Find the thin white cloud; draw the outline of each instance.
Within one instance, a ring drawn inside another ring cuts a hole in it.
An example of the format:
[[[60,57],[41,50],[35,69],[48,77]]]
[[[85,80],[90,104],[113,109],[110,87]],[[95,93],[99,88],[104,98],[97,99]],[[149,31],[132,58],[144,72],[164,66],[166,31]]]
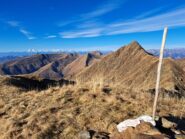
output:
[[[92,18],[96,18],[100,16],[102,16],[108,13],[112,12],[112,11],[117,9],[120,8],[121,4],[123,4],[124,1],[127,1],[125,0],[109,0],[105,3],[104,3],[92,11],[88,12],[89,13],[82,14],[78,16],[74,17],[68,21],[66,21],[58,23],[58,26],[61,27],[74,23],[81,22],[85,21],[92,20]]]
[[[37,38],[33,36],[32,33],[31,33],[28,31],[22,28],[19,30],[25,37],[26,35],[27,39],[32,40]]]
[[[60,27],[62,27],[76,22],[82,20],[78,18],[79,19],[74,18],[76,19],[72,19],[68,21],[62,21],[56,24]]]
[[[177,9],[176,9],[172,11],[169,11],[165,13],[159,15],[151,16],[146,18],[138,19],[139,18],[132,19],[128,21],[124,21],[115,23],[109,23],[111,24],[95,27],[93,27],[82,29],[77,28],[73,31],[68,32],[64,32],[60,33],[61,37],[64,38],[69,38],[88,37],[95,37],[105,35],[113,35],[130,33],[141,32],[146,32],[162,30],[165,26],[167,26],[171,28],[181,27],[185,26],[185,7]],[[89,34],[94,34],[92,35],[87,35]],[[90,29],[90,33],[89,31]],[[97,31],[98,29],[98,33]]]
[[[62,39],[63,38],[73,38],[88,37],[96,37],[101,35],[101,33],[102,29],[100,28],[98,29],[97,27],[96,29],[84,30],[85,31],[73,32],[74,31],[70,32],[59,33]]]
[[[18,27],[19,26],[19,22],[17,21],[7,21],[6,23],[11,26],[14,27]]]
[[[165,9],[167,6],[162,6],[164,7],[158,7],[149,11],[145,12],[141,14],[134,18],[136,19],[140,19],[148,17],[161,11]]]
[[[97,20],[90,20],[86,21],[80,24],[76,25],[77,28],[82,29],[91,28],[91,27],[95,28],[96,26],[96,28],[104,25],[104,24]]]
[[[138,19],[128,22],[123,22],[112,24],[111,23],[108,27],[111,29],[107,31],[107,33],[108,35],[115,34],[131,33],[136,32],[143,32],[156,31],[161,30],[166,26],[170,27],[172,28],[185,26],[185,8],[180,8],[182,9],[176,9],[176,10],[165,13],[158,15],[150,17],[144,19],[136,20]]]
[[[50,39],[58,37],[55,35],[48,35],[50,36],[46,36],[45,39]]]
[[[120,7],[120,6],[123,2],[123,0],[122,1],[118,0],[110,0],[106,3],[105,3],[102,5],[96,8],[95,10],[85,14],[81,15],[82,18],[87,19],[96,17],[104,15]]]
[[[6,21],[5,23],[12,27],[16,28],[16,29],[28,39],[31,40],[36,39],[35,35],[34,37],[33,34],[25,29],[20,23],[20,22],[13,20],[15,21]]]

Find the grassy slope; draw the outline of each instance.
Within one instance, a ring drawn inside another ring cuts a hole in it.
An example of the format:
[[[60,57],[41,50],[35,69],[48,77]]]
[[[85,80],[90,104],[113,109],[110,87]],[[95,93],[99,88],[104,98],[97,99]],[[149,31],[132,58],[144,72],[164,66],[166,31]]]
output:
[[[143,90],[154,89],[155,87],[156,75],[158,60],[158,58],[153,56],[149,54],[136,42],[133,42],[128,45],[102,58],[102,60],[86,69],[81,72],[77,75],[78,80],[83,82],[87,82],[95,79],[92,78],[103,78],[103,80],[110,83],[110,82],[118,84],[119,83],[123,87],[127,89]],[[175,92],[176,88],[183,91],[178,91],[182,93],[181,94],[181,95],[185,95],[183,90],[185,89],[185,81],[182,80],[185,76],[184,72],[179,64],[174,60],[170,58],[166,58],[168,59],[164,59],[163,63],[161,81],[161,88],[165,88],[167,90],[173,92]]]
[[[113,90],[108,93],[102,92],[103,85],[93,84],[96,82],[92,82],[91,86],[86,85],[82,86],[80,85],[60,87],[50,88],[47,90],[39,92],[37,91],[31,91],[25,92],[14,87],[3,85],[0,86],[0,137],[3,138],[51,138],[63,138],[70,139],[76,138],[79,132],[85,129],[91,129],[113,133],[117,133],[116,124],[128,118],[132,118],[144,114],[151,114],[152,109],[153,97],[149,94],[145,92],[140,92],[138,93],[123,89],[119,86],[112,85],[108,87]],[[168,97],[164,98],[160,97],[159,106],[157,113],[160,115],[166,115],[170,114],[183,117],[185,116],[185,101],[182,99],[170,98]]]

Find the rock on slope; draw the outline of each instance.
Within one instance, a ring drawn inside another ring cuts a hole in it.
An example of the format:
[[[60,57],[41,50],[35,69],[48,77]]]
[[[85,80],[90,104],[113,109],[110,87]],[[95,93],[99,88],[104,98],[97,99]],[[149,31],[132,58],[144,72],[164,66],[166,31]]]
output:
[[[148,53],[140,46],[138,42],[134,41],[128,45],[106,56],[100,61],[95,65],[93,65],[88,68],[77,75],[78,80],[85,81],[85,82],[90,81],[95,77],[101,77],[106,81],[118,83],[124,87],[128,89],[141,90],[150,90],[155,88],[156,75],[158,60],[158,58]],[[166,58],[163,62],[161,81],[161,88],[165,89],[168,92],[177,94],[180,96],[185,95],[183,90],[185,89],[184,85],[184,72],[181,66],[174,60],[170,58]]]
[[[111,138],[112,139],[183,139],[185,138],[184,129],[183,127],[185,123],[184,119],[175,119],[171,117],[161,117],[157,120],[156,121],[156,125],[155,127],[150,124],[151,123],[142,122],[134,128],[135,127],[130,127],[126,129],[126,130],[121,133],[118,134]]]

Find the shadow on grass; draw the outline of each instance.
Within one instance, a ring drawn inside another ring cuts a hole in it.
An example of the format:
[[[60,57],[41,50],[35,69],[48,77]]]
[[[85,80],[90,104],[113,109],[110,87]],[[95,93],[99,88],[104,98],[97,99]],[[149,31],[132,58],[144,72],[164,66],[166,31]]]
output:
[[[10,76],[12,77],[4,81],[9,85],[12,85],[23,89],[31,91],[29,90],[43,90],[47,89],[52,86],[52,87],[55,86],[71,85],[74,85],[75,83],[74,81],[70,81],[68,80],[62,79],[58,81],[46,79],[39,80],[33,79],[17,76]]]
[[[179,117],[175,117],[171,115],[164,117],[166,119],[171,122],[175,123],[177,126],[173,128],[177,129],[175,130],[184,131],[185,129],[185,117],[181,118]],[[174,131],[170,128],[166,128],[162,126],[162,121],[161,117],[157,123],[156,122],[156,126],[160,131],[160,132],[165,134],[171,137],[169,138],[171,139],[175,139],[175,135],[176,135]]]

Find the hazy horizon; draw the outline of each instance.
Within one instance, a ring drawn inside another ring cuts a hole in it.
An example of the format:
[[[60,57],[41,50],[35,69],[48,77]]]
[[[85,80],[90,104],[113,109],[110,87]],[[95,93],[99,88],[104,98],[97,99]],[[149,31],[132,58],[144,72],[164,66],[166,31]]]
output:
[[[40,52],[38,53],[46,52],[50,52],[54,53],[57,52],[55,53],[60,52],[87,52],[94,51],[109,52],[118,50],[120,48],[125,46],[129,44],[130,43],[120,46],[112,47],[115,49],[101,49],[100,47],[100,49],[97,47],[92,47],[88,49],[89,48],[85,49],[80,49],[82,48],[74,49],[76,48],[72,49],[54,49],[56,48],[52,49],[36,49],[32,48],[34,49],[20,50],[14,50],[0,51],[0,53],[35,53]],[[160,50],[160,44],[159,46],[148,48],[149,47],[145,47],[141,46],[146,50]],[[171,48],[165,48],[165,50],[181,50],[181,49],[185,50],[185,47],[173,47]]]

